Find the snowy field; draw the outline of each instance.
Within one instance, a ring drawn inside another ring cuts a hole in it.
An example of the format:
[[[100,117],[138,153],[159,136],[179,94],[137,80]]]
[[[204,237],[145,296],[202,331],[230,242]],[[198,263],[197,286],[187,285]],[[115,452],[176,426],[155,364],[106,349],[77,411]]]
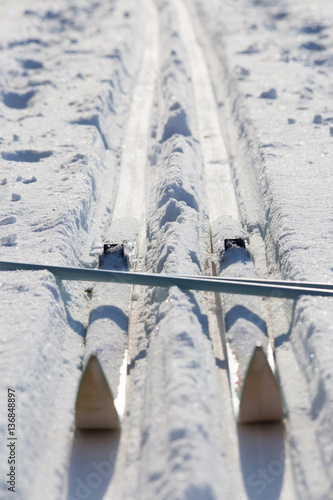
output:
[[[126,242],[130,269],[140,272],[306,281],[333,283],[333,79],[333,3],[329,0],[306,2],[298,0],[0,0],[0,260],[92,269],[110,265],[98,259],[105,245]],[[333,500],[333,298],[300,296],[296,299],[266,298],[164,288],[61,280],[48,271],[0,271],[0,498],[28,500],[297,500]],[[243,379],[257,339],[274,352],[286,417],[278,423],[240,425],[236,422],[229,379],[235,355],[239,379]],[[92,353],[98,355],[122,422],[119,431],[84,431],[75,429],[75,405],[81,377]],[[246,248],[224,249],[224,239],[237,237],[246,242]]]

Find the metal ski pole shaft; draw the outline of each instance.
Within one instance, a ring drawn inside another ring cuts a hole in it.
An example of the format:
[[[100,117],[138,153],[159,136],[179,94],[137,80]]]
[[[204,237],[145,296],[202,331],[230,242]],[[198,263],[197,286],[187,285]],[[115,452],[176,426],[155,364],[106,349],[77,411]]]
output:
[[[182,289],[198,290],[225,293],[234,293],[246,295],[252,295],[281,298],[294,299],[302,295],[322,296],[333,297],[333,290],[326,288],[316,288],[295,286],[277,285],[258,283],[249,283],[241,281],[235,281],[231,279],[220,280],[209,277],[178,276],[174,275],[154,274],[130,272],[118,271],[106,271],[100,270],[46,265],[4,261],[0,261],[0,269],[4,270],[49,271],[57,277],[64,280],[92,281],[99,282],[111,282],[147,286],[155,286],[164,287],[177,286]]]
[[[264,279],[254,278],[232,277],[228,278],[221,276],[213,276],[209,278],[213,281],[217,281],[222,282],[231,280],[236,283],[257,284],[265,285],[280,286],[287,286],[293,288],[307,288],[318,289],[333,290],[333,284],[331,283],[303,281],[279,280]],[[181,277],[187,277],[184,275],[178,275]]]

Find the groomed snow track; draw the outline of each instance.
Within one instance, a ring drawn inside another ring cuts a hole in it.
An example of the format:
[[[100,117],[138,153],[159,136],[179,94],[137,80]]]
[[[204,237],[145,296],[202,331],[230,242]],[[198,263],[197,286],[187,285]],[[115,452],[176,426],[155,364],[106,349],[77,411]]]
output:
[[[27,0],[20,0],[14,9],[8,0],[0,6],[3,29],[0,39],[0,191],[0,260],[96,268],[104,245],[126,242],[131,267],[137,271],[185,275],[332,281],[332,210],[330,202],[332,178],[328,157],[332,150],[329,110],[330,88],[326,81],[332,67],[330,52],[333,12],[324,0],[316,13],[301,8],[301,2],[237,0],[237,10],[231,1],[149,0],[118,2],[79,0],[51,0],[32,8]],[[15,494],[22,500],[115,500],[323,499],[333,498],[332,424],[332,298],[307,297],[291,300],[223,295],[192,291],[100,283],[60,281],[46,271],[0,271],[0,379],[1,409],[0,498],[9,498],[7,389],[16,390],[16,447]],[[251,356],[247,335],[275,348],[278,376],[285,405],[285,418],[279,423],[237,425],[233,409],[230,348],[237,345],[241,359],[240,380]],[[125,404],[120,431],[85,431],[75,429],[75,402],[81,378],[91,354],[97,354],[119,409]],[[246,251],[226,260],[223,239],[238,236],[246,242]],[[292,73],[294,89],[286,88]]]

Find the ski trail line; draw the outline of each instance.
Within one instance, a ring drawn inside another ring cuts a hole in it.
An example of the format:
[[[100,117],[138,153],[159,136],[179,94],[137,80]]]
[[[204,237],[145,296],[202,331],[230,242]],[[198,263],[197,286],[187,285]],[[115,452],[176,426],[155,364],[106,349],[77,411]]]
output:
[[[202,148],[205,168],[209,218],[211,222],[219,215],[232,216],[236,221],[240,219],[230,166],[228,161],[226,149],[220,129],[218,117],[218,112],[208,69],[203,52],[197,40],[188,11],[184,2],[174,2],[178,15],[181,34],[188,56],[188,61],[191,72],[200,142]],[[230,418],[230,408],[226,408],[226,415],[229,426],[229,442],[228,446],[231,462],[234,462],[235,472],[235,478],[240,486],[245,481],[245,492],[241,486],[238,491],[242,498],[248,498],[249,479],[257,477],[257,473],[263,464],[269,467],[274,462],[281,461],[283,473],[282,484],[278,486],[278,480],[272,491],[278,495],[281,500],[294,498],[294,488],[292,472],[290,462],[290,450],[286,447],[283,454],[277,455],[283,441],[284,431],[281,424],[268,429],[268,434],[265,427],[258,424],[254,425],[252,433],[241,427],[238,432],[238,437],[232,430],[232,422]],[[216,332],[213,341],[213,349],[222,357],[222,353],[216,344]],[[252,469],[253,473],[250,477],[244,477],[244,466],[247,471]],[[255,448],[258,457],[253,461],[253,452],[248,451]],[[221,390],[225,389],[226,381],[221,377]],[[217,328],[209,313],[209,322]],[[254,492],[252,498],[258,498]],[[236,463],[242,464],[239,469]]]
[[[119,183],[117,193],[113,215],[113,220],[125,216],[136,217],[141,224],[145,217],[145,170],[147,158],[148,137],[155,84],[158,73],[158,24],[156,18],[155,8],[150,1],[145,1],[147,20],[145,32],[145,46],[137,82],[133,92],[131,106],[123,148]]]
[[[178,17],[181,21],[180,26],[182,36],[189,58],[188,60],[192,76],[192,82],[196,107],[196,113],[199,130],[200,141],[204,159],[208,202],[209,217],[212,222],[220,214],[231,216],[235,219],[239,220],[238,210],[230,166],[223,138],[220,129],[215,99],[207,66],[201,49],[198,43],[186,9],[182,2],[174,2],[178,13]]]
[[[135,269],[140,265],[146,244],[145,239],[146,230],[145,197],[147,152],[148,146],[148,137],[156,80],[158,73],[158,61],[159,57],[158,44],[158,22],[156,10],[151,0],[143,0],[147,19],[145,32],[144,49],[138,79],[132,94],[132,100],[124,143],[121,164],[120,176],[112,219],[115,220],[124,216],[137,218],[139,225],[136,254],[137,259]],[[121,375],[118,388],[118,396],[116,402],[120,405],[122,415],[125,411],[126,398],[128,350],[126,349],[121,370]],[[128,327],[129,336],[132,322],[130,316],[130,321]]]
[[[199,136],[204,163],[208,215],[210,223],[221,214],[228,215],[238,220],[239,216],[230,167],[226,149],[220,129],[215,99],[207,66],[201,48],[198,43],[186,6],[177,0],[174,4],[179,21],[180,33],[187,53],[192,85],[194,96],[195,110],[199,132]],[[235,464],[239,459],[237,453],[237,437],[235,432],[230,432],[234,425],[234,416],[231,398],[227,396],[230,392],[229,370],[218,370],[221,394],[225,395],[223,406],[223,422],[220,439],[224,442],[231,462]],[[214,304],[211,301],[211,297],[207,295],[209,329],[212,340],[212,347],[215,357],[228,367],[227,346],[225,340],[221,299],[219,294],[215,294]],[[242,482],[239,471],[236,475],[237,482]],[[212,263],[210,264],[211,271],[213,275]]]
[[[139,271],[143,270],[146,250],[146,197],[148,180],[146,175],[149,141],[149,134],[156,83],[159,73],[159,21],[157,11],[153,0],[142,0],[142,7],[145,12],[145,26],[144,49],[137,81],[132,94],[132,100],[123,148],[119,181],[114,209],[112,216],[113,221],[119,218],[128,217],[134,217],[139,222],[134,270]],[[121,370],[116,405],[121,407],[121,411],[124,415],[128,403],[127,398],[131,390],[131,374],[127,371],[129,364],[136,354],[134,346],[136,342],[138,317],[137,302],[142,291],[136,285],[132,286],[130,311],[128,327],[128,341]],[[124,492],[124,470],[128,476],[127,460],[128,448],[128,443],[131,439],[131,429],[126,422],[126,416],[121,429],[122,438],[120,447],[117,455],[117,468],[113,478],[106,490],[104,498],[123,498]]]

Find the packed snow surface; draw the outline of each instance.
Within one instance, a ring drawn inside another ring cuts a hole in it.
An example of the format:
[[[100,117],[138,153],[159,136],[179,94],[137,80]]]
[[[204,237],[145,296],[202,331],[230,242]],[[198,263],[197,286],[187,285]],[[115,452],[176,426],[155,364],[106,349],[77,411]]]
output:
[[[99,266],[104,243],[118,244],[126,240],[131,268],[139,271],[197,276],[215,273],[223,277],[252,277],[333,282],[333,178],[331,160],[333,152],[333,6],[329,0],[312,3],[263,0],[43,0],[36,2],[2,0],[0,10],[0,260],[95,268]],[[333,497],[333,300],[323,297],[300,297],[296,301],[213,294],[169,289],[62,281],[46,271],[0,271],[0,436],[0,498],[10,498],[9,430],[8,389],[15,390],[15,495],[22,500],[142,499],[181,500],[245,499],[326,500]],[[237,426],[234,418],[228,376],[228,352],[239,364],[239,378],[243,380],[253,347],[259,339],[264,346],[274,344],[278,376],[286,410],[284,422],[278,424]],[[81,376],[91,353],[97,353],[115,399],[126,402],[121,431],[75,432],[75,401]],[[247,247],[225,251],[224,239],[242,237]]]

